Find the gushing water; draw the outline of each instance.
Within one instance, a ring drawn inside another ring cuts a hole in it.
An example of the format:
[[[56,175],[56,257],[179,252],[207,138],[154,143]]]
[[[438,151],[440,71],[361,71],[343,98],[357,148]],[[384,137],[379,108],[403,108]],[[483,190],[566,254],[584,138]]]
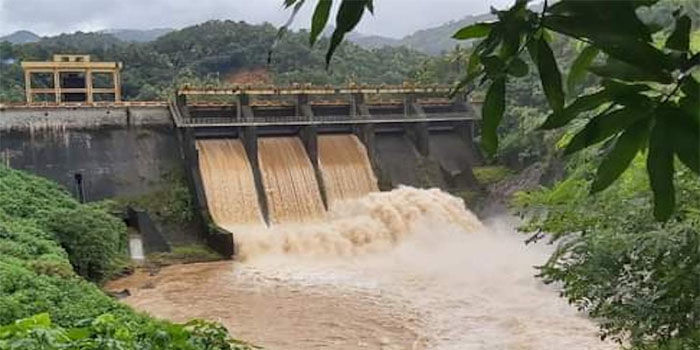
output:
[[[304,256],[349,256],[389,250],[412,233],[418,221],[427,218],[432,218],[447,224],[455,225],[468,232],[481,230],[481,223],[473,214],[465,209],[462,201],[437,189],[424,190],[408,187],[401,187],[391,192],[375,192],[361,198],[338,203],[328,212],[325,220],[298,225],[289,224],[276,226],[268,229],[253,229],[236,231],[235,238],[238,249],[238,258],[244,260],[265,255],[273,255],[288,254]]]
[[[462,201],[437,190],[421,190],[405,187],[386,193],[376,193],[335,206],[324,223],[293,227],[276,227],[276,234],[264,237],[267,245],[250,240],[256,235],[245,236],[241,248],[249,258],[245,261],[175,266],[164,269],[158,276],[136,275],[112,284],[112,288],[131,288],[133,295],[125,300],[136,308],[179,321],[199,317],[222,321],[235,335],[272,349],[533,349],[614,349],[612,345],[600,342],[590,321],[577,313],[556,295],[556,291],[535,279],[533,266],[543,262],[549,253],[540,247],[526,247],[513,231],[507,217],[482,224],[466,209]]]
[[[377,180],[373,172],[364,146],[355,135],[318,135],[319,165],[328,202],[331,207],[345,200],[361,197],[369,193],[378,191]]]
[[[323,217],[324,213],[324,208],[314,170],[301,141],[295,137],[264,137],[258,139],[258,145],[259,165],[261,170],[263,183],[268,204],[270,224],[275,224],[313,221]]]
[[[244,148],[240,140],[222,139],[220,140],[197,140],[196,145],[199,152],[199,161],[200,171],[206,195],[208,208],[213,220],[221,227],[232,232],[244,225],[264,225],[257,196],[256,189],[250,164]]]

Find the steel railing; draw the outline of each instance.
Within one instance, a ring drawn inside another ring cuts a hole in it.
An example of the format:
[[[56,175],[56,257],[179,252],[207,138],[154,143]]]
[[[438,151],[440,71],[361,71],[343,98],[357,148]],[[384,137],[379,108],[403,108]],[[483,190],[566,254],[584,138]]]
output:
[[[445,113],[427,113],[420,115],[390,114],[360,115],[335,115],[315,116],[312,118],[305,116],[256,116],[252,119],[239,119],[235,117],[212,117],[202,116],[186,118],[182,118],[179,114],[174,115],[176,119],[181,118],[177,126],[196,127],[233,126],[254,126],[297,125],[343,124],[391,123],[443,121],[460,120],[473,120],[479,117],[466,112],[447,112]]]

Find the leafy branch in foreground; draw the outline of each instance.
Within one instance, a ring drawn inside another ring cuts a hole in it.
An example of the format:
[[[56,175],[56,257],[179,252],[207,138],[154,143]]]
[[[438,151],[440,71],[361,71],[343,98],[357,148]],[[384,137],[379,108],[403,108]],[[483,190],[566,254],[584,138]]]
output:
[[[362,18],[366,10],[373,14],[374,11],[373,0],[342,0],[338,9],[336,17],[335,28],[331,36],[330,43],[325,59],[327,68],[335,51],[345,38],[345,35],[353,30]],[[310,45],[313,46],[326,26],[329,19],[333,0],[318,0],[312,18],[310,37]],[[280,28],[278,34],[278,40],[282,37],[298,12],[304,4],[306,0],[284,0],[284,5],[287,9],[293,6],[292,14],[287,23]]]
[[[507,11],[491,10],[498,20],[488,23],[478,23],[459,29],[452,37],[458,40],[481,40],[473,47],[465,77],[455,85],[454,93],[490,82],[482,112],[483,120],[483,148],[492,155],[497,150],[498,142],[496,131],[502,120],[506,98],[505,87],[509,80],[527,76],[528,67],[521,56],[527,51],[538,70],[545,95],[552,112],[540,128],[547,130],[566,126],[585,112],[597,113],[571,141],[564,154],[570,154],[605,141],[615,141],[600,164],[591,191],[596,193],[606,188],[620,176],[637,153],[647,150],[647,171],[654,197],[654,216],[663,222],[674,214],[674,156],[695,173],[700,175],[700,83],[692,73],[700,64],[700,54],[690,49],[691,32],[694,26],[691,18],[681,7],[672,14],[675,23],[671,29],[655,23],[644,23],[636,13],[640,8],[653,6],[659,0],[592,0],[588,1],[562,0],[550,6],[546,0],[538,12],[527,7],[529,0],[517,0]],[[336,27],[325,59],[328,65],[337,46],[361,19],[365,9],[373,12],[372,0],[341,0],[336,19]],[[587,45],[572,65],[565,83],[550,44],[552,34],[568,37]],[[319,0],[312,21],[312,45],[327,24],[333,0]],[[601,79],[600,89],[590,94],[567,98],[565,88],[571,95],[588,71]],[[656,45],[654,39],[665,33],[667,37],[664,46]],[[301,6],[305,0],[285,0],[286,6]]]

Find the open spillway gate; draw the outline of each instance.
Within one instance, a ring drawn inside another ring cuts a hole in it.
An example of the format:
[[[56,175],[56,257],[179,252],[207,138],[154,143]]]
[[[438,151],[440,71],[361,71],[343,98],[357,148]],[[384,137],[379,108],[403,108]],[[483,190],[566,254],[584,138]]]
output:
[[[481,159],[473,143],[475,121],[480,118],[470,103],[462,95],[452,99],[445,98],[450,90],[445,87],[382,86],[378,87],[357,86],[335,87],[281,87],[210,89],[183,88],[169,105],[181,142],[189,170],[188,175],[198,206],[210,233],[210,245],[226,255],[234,255],[233,237],[238,229],[292,222],[304,222],[317,219],[337,201],[356,197],[372,191],[390,189],[398,185],[457,188],[475,186],[471,167]],[[428,182],[430,172],[435,179]]]

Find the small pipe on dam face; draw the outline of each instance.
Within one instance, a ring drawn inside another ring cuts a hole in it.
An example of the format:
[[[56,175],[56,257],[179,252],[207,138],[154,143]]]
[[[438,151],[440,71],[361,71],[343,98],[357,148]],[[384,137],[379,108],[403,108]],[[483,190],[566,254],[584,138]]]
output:
[[[81,173],[74,173],[74,178],[76,186],[77,197],[80,203],[85,203],[85,195],[83,183],[83,177]]]

